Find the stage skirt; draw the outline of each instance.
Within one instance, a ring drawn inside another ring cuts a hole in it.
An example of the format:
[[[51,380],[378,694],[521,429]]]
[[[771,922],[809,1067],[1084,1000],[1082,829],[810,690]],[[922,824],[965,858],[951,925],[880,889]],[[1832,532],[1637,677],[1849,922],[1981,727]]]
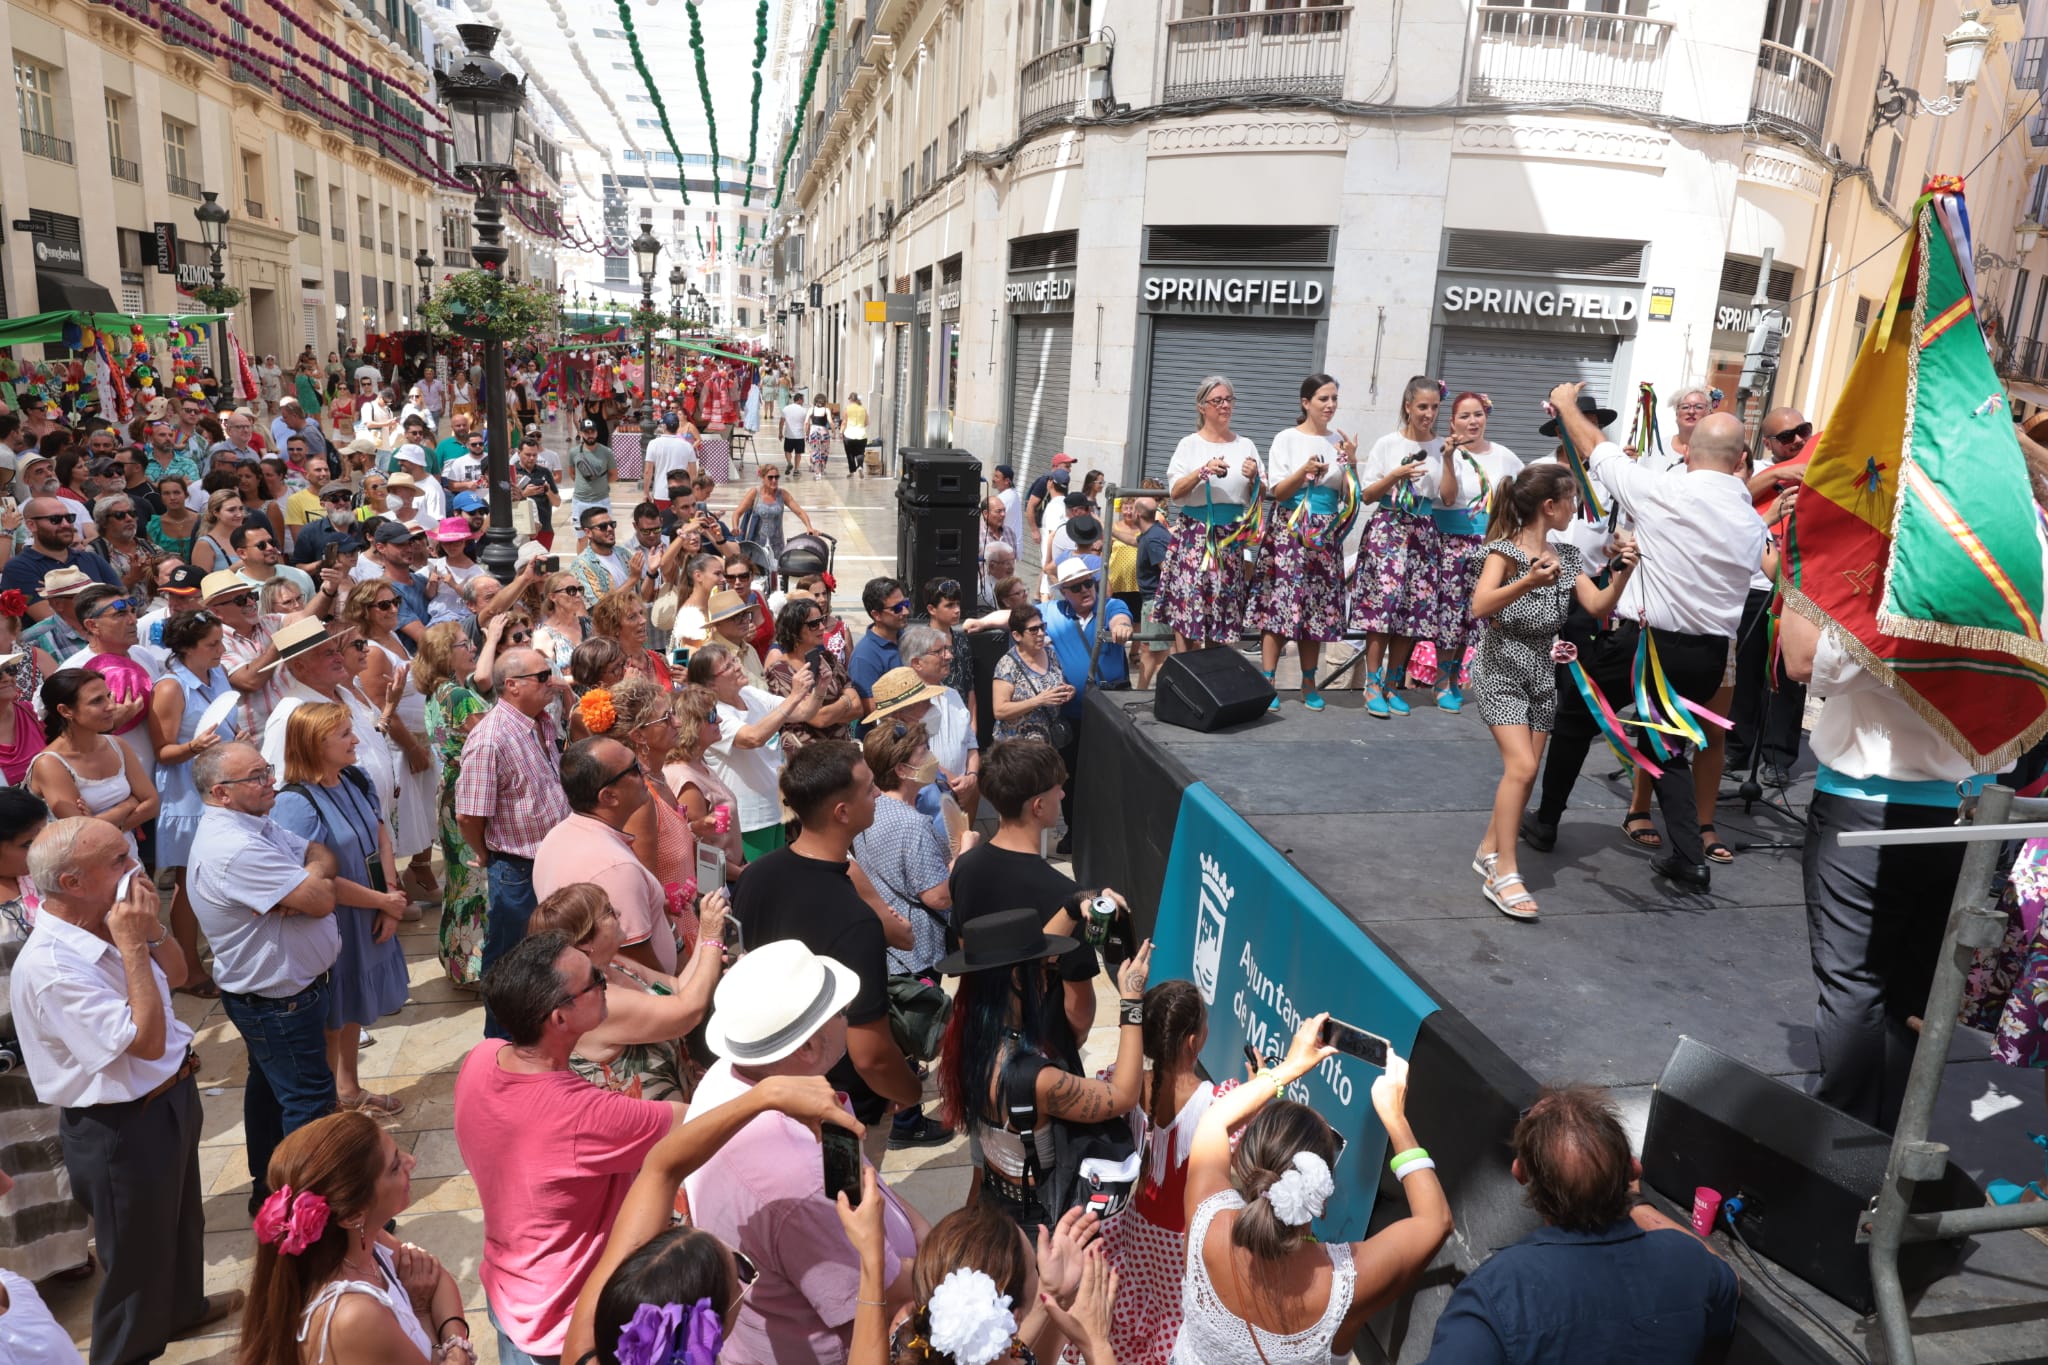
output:
[[[1372,513],[1350,582],[1350,626],[1370,633],[1398,635],[1414,639],[1433,639],[1439,624],[1439,583],[1443,573],[1439,531],[1430,517],[1413,515],[1382,505]]]
[[[1292,640],[1335,641],[1343,637],[1346,623],[1346,597],[1341,544],[1327,533],[1335,517],[1304,512],[1298,525],[1292,525],[1294,512],[1280,511],[1261,548],[1259,580],[1250,588],[1246,627]]]
[[[1238,644],[1244,624],[1248,576],[1241,545],[1217,549],[1205,567],[1207,525],[1195,518],[1182,515],[1173,522],[1170,547],[1161,567],[1156,612],[1178,635],[1191,641]]]

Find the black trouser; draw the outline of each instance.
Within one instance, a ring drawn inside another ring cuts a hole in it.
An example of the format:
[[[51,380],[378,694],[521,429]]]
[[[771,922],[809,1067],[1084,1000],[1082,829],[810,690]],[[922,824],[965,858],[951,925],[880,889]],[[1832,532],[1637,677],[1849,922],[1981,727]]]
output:
[[[1600,727],[1581,699],[1567,668],[1559,666],[1557,682],[1561,705],[1547,749],[1537,819],[1550,825],[1558,822]],[[1575,607],[1561,635],[1579,647],[1581,668],[1614,710],[1626,706],[1633,697],[1632,673],[1640,626],[1625,622],[1610,632],[1598,632],[1591,619]],[[1653,635],[1665,673],[1679,696],[1705,703],[1719,687],[1726,668],[1728,640],[1720,636],[1686,634],[1657,630]],[[1685,864],[1698,865],[1704,858],[1687,751],[1681,748],[1653,784],[1665,820],[1667,845]]]
[[[201,1124],[201,1103],[195,1082],[188,1076],[154,1099],[60,1110],[59,1138],[75,1199],[92,1217],[98,1254],[105,1273],[93,1301],[90,1365],[128,1365],[156,1358],[177,1332],[193,1325],[205,1313],[202,1193],[197,1155]]]
[[[1812,969],[1818,991],[1815,1022],[1822,1073],[1816,1096],[1833,1107],[1889,1132],[1896,1125],[1918,1036],[1906,1022],[1924,1011],[1966,848],[1962,843],[1844,848],[1835,836],[1848,831],[1941,827],[1955,824],[1955,808],[1871,801],[1817,791],[1811,797],[1802,863]]]
[[[1748,593],[1737,637],[1736,678],[1730,718],[1734,723],[1726,744],[1727,771],[1747,771],[1760,743],[1762,763],[1790,770],[1798,758],[1805,700],[1805,686],[1791,679],[1780,664],[1776,669],[1777,688],[1774,692],[1766,683],[1769,660],[1769,632],[1764,617],[1774,592],[1763,588]]]
[[[849,473],[859,473],[863,468],[865,451],[867,443],[865,439],[856,439],[842,438]]]

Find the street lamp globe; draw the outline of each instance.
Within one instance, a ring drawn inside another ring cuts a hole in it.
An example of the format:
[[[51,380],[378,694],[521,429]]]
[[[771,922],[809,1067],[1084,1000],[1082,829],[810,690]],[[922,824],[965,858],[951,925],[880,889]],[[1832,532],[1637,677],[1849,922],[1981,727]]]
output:
[[[1946,79],[1952,94],[1959,95],[1977,81],[1990,46],[1996,35],[1994,29],[1978,20],[1979,11],[1975,9],[1964,10],[1961,23],[1944,37]]]
[[[643,218],[640,225],[640,235],[630,244],[636,267],[644,288],[651,291],[662,243],[653,233],[651,219]]]
[[[217,192],[202,191],[202,202],[193,212],[198,221],[203,242],[210,253],[219,254],[226,247],[226,230],[229,219],[229,212],[217,202]]]
[[[456,168],[479,180],[501,181],[511,174],[513,144],[519,115],[525,100],[525,83],[490,55],[500,31],[484,24],[460,24],[455,27],[468,50],[455,54],[447,66],[435,74],[441,103],[451,112],[450,127],[454,141]]]
[[[420,282],[423,288],[428,286],[432,269],[435,263],[435,258],[423,246],[413,261],[417,271]]]

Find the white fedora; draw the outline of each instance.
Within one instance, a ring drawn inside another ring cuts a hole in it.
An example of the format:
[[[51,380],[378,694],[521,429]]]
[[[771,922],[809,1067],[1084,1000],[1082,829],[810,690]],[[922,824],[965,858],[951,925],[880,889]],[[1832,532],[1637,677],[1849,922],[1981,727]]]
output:
[[[750,952],[725,973],[714,994],[714,1010],[705,1027],[705,1041],[712,1052],[739,1065],[767,1065],[787,1057],[853,1001],[861,986],[855,972],[833,959],[817,956],[798,939],[776,941]]]

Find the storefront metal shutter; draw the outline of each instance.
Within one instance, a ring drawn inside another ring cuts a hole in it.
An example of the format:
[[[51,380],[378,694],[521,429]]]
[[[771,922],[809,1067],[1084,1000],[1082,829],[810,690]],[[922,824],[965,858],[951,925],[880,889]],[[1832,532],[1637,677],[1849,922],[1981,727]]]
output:
[[[1028,487],[1031,480],[1050,466],[1050,458],[1061,449],[1067,428],[1072,332],[1071,316],[1019,318],[1016,323],[1008,418],[1007,460],[1020,487]]]
[[[1628,397],[1613,392],[1613,364],[1617,343],[1614,338],[1520,332],[1447,329],[1443,335],[1441,374],[1452,396],[1461,391],[1485,392],[1493,405],[1486,433],[1527,461],[1552,453],[1556,441],[1537,432],[1546,419],[1542,408],[1551,388],[1562,382],[1582,382],[1599,402],[1622,413],[1609,434],[1623,438],[1630,418]],[[1439,421],[1439,433],[1448,429],[1448,421]]]
[[[894,334],[896,380],[892,401],[892,415],[888,437],[891,450],[899,450],[911,444],[906,405],[911,387],[911,349],[908,326],[898,325],[892,329]]]
[[[1153,323],[1144,424],[1142,475],[1165,483],[1166,469],[1180,440],[1198,427],[1194,396],[1201,379],[1220,372],[1232,381],[1236,400],[1232,429],[1256,444],[1262,458],[1275,433],[1300,421],[1297,396],[1301,381],[1317,367],[1315,323],[1307,320],[1158,317]]]

